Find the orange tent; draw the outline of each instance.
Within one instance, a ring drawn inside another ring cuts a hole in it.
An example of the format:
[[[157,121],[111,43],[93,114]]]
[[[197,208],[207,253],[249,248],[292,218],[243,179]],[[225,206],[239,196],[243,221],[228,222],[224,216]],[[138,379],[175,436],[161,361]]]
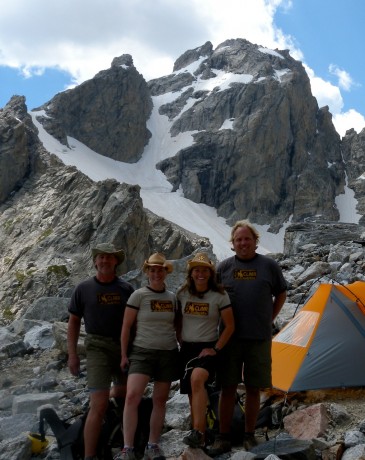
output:
[[[296,316],[273,338],[272,349],[272,373],[273,387],[287,392],[329,388],[365,386],[365,282],[358,281],[349,285],[321,284]]]

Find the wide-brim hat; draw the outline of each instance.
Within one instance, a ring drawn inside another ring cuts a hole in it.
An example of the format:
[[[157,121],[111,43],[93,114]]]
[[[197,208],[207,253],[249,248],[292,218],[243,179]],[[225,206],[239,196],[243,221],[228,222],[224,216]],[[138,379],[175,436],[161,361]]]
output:
[[[94,261],[96,257],[99,254],[110,254],[114,255],[117,259],[118,260],[118,264],[116,265],[119,265],[124,261],[125,257],[125,252],[121,249],[116,249],[114,245],[109,243],[101,243],[92,248],[92,256]]]
[[[164,255],[160,253],[154,253],[144,262],[143,267],[143,271],[145,271],[150,267],[157,266],[164,267],[167,271],[167,273],[171,273],[173,270],[173,266],[171,262],[167,261]]]
[[[215,272],[215,267],[214,263],[210,260],[207,253],[201,252],[203,253],[197,253],[192,259],[187,262],[187,267],[189,272],[195,267],[201,266],[202,267],[207,267],[213,272]]]

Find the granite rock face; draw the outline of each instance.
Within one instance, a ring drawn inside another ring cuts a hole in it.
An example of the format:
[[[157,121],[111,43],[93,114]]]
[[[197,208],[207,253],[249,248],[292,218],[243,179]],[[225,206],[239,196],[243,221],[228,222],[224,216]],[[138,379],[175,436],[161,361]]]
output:
[[[341,141],[333,126],[328,108],[319,109],[316,100],[311,93],[309,79],[301,63],[295,60],[285,51],[270,51],[241,39],[225,41],[214,50],[208,44],[186,53],[176,61],[174,69],[180,69],[196,59],[197,70],[190,72],[186,70],[167,79],[160,79],[149,82],[152,94],[159,94],[177,89],[182,95],[160,109],[173,121],[171,135],[189,131],[193,132],[194,144],[174,156],[163,161],[158,165],[177,190],[181,186],[187,199],[217,207],[218,213],[232,222],[243,216],[259,224],[271,224],[273,230],[287,220],[299,221],[311,216],[319,215],[325,220],[337,220],[339,216],[334,202],[336,197],[343,189],[345,181],[345,166],[341,156]],[[209,80],[221,74],[221,85],[209,88]],[[195,91],[196,83],[204,80],[208,89]]]
[[[87,81],[73,89],[58,94],[50,101],[39,109],[45,110],[45,115],[38,117],[49,133],[67,146],[67,136],[75,138],[102,155],[121,161],[132,163],[138,161],[151,135],[146,126],[146,122],[152,110],[152,102],[146,82],[133,65],[133,61],[131,55],[124,55],[114,59],[110,68],[99,72],[93,79]]]
[[[34,149],[37,142],[35,134],[30,127],[32,123],[31,118],[27,113],[24,97],[14,96],[0,113],[0,203],[6,200],[11,193],[20,188],[23,182],[29,173]]]

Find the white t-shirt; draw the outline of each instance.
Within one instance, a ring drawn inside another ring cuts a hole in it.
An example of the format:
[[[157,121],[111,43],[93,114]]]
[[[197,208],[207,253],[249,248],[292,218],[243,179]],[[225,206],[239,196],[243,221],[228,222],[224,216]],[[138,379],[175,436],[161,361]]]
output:
[[[178,300],[181,305],[182,315],[182,340],[188,342],[208,342],[218,340],[218,327],[220,320],[220,314],[221,310],[227,307],[231,304],[228,294],[226,292],[222,293],[211,291],[206,292],[202,298],[190,294],[186,288],[178,293]]]
[[[157,292],[146,286],[133,292],[127,302],[127,307],[131,307],[138,310],[136,336],[133,342],[134,345],[144,348],[162,350],[172,350],[177,348],[177,342],[174,323],[177,306],[175,294],[169,291]]]

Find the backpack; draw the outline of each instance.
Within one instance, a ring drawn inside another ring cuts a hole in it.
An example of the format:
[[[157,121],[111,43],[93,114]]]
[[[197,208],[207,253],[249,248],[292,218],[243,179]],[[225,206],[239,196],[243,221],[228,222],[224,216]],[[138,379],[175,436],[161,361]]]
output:
[[[208,387],[208,403],[206,415],[208,439],[213,442],[215,434],[219,432],[219,409],[218,411],[220,391],[218,391],[213,387]],[[232,445],[242,445],[245,431],[245,421],[244,402],[243,397],[236,393],[236,401],[230,430],[231,438]],[[264,406],[260,410],[256,424],[256,428],[270,428],[273,426],[272,421],[272,410],[271,406]]]
[[[56,438],[58,447],[60,452],[60,460],[84,460],[84,439],[83,435],[84,427],[88,412],[86,411],[71,423],[67,420],[61,420],[55,410],[52,406],[42,406],[39,411],[39,431],[41,439],[45,439],[46,424],[49,426]],[[113,398],[109,402],[102,427],[97,449],[97,455],[100,460],[113,460],[113,448],[122,448],[124,443],[123,437],[122,418],[124,404],[124,400]],[[149,437],[149,427],[150,417],[152,410],[152,398],[143,398],[139,406],[138,412],[138,424],[135,436],[135,450],[137,458],[143,456],[144,449]]]

